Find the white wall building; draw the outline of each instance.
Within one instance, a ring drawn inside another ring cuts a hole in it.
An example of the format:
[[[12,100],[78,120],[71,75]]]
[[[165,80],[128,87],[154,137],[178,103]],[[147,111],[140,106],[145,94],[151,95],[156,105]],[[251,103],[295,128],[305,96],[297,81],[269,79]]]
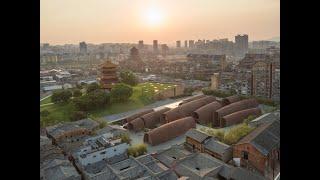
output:
[[[126,153],[129,146],[127,143],[123,143],[122,144],[121,139],[118,139],[112,140],[113,134],[112,133],[108,133],[101,135],[86,139],[84,143],[85,147],[79,150],[77,154],[77,157],[80,163],[84,166],[98,162],[104,160],[106,160],[115,156],[120,155]]]

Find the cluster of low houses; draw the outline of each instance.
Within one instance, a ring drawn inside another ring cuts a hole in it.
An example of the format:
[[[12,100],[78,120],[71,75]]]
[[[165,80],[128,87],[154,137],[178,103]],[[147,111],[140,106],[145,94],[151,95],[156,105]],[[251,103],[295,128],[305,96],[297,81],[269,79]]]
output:
[[[95,121],[88,119],[51,126],[45,129],[45,135],[40,135],[40,179],[46,180],[57,179],[74,180],[83,179],[87,180],[117,179],[121,180],[134,179],[166,180],[183,179],[220,179],[237,180],[244,179],[249,180],[270,179],[279,173],[280,151],[280,112],[272,112],[259,117],[250,122],[250,126],[256,127],[253,131],[243,138],[237,143],[231,146],[225,144],[219,141],[215,138],[193,128],[187,130],[186,135],[186,139],[183,144],[173,145],[167,149],[158,150],[157,152],[140,156],[135,158],[127,155],[127,151],[129,144],[121,141],[120,135],[128,133],[127,130],[118,125],[109,125],[99,130],[99,124]]]

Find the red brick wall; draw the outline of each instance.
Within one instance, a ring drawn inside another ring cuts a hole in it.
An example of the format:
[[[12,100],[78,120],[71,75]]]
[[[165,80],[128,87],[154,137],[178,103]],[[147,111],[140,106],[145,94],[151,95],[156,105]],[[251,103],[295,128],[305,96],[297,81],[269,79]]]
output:
[[[244,161],[247,161],[242,158],[242,151],[247,151],[248,153],[248,162],[263,174],[264,174],[265,167],[265,163],[267,159],[267,157],[263,156],[257,149],[250,144],[248,143],[246,144],[244,144],[234,145],[233,150],[233,157],[236,158],[241,158],[241,162],[240,160],[241,166],[246,166],[246,162]]]
[[[196,141],[195,140],[188,137],[186,137],[186,142],[192,146],[193,145],[196,147],[194,148],[201,152],[203,152],[202,144]]]

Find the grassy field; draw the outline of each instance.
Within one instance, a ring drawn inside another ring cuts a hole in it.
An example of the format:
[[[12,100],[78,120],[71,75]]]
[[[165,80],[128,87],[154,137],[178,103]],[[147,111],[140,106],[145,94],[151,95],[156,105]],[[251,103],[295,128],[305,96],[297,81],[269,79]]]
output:
[[[51,96],[47,98],[41,101],[40,100],[40,105],[44,104],[51,103]]]
[[[149,83],[143,83],[133,87],[133,94],[130,98],[128,102],[122,103],[116,103],[102,107],[96,110],[89,112],[91,118],[98,118],[100,117],[124,112],[141,108],[145,106],[154,102],[152,99],[153,94],[159,91],[174,87],[175,86],[171,84]],[[60,122],[66,122],[70,121],[71,113],[75,110],[71,103],[66,104],[55,104],[48,106],[40,107],[40,111],[47,110],[50,112],[49,116],[44,118],[42,116],[40,119],[42,126],[54,125]],[[51,102],[51,98],[48,98],[42,101],[48,101],[45,103],[39,103],[44,104]]]

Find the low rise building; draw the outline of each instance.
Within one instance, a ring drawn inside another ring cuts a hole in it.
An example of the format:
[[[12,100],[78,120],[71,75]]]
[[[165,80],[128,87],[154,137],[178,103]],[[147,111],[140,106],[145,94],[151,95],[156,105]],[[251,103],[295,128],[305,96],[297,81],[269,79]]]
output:
[[[190,129],[186,134],[186,140],[185,144],[187,148],[192,149],[190,150],[199,152],[203,153],[206,153],[224,162],[229,162],[232,158],[232,147],[223,143],[218,141],[218,140],[213,137],[206,134],[195,129]]]
[[[122,161],[113,164],[109,164],[104,161],[97,162],[97,163],[86,166],[83,170],[84,178],[85,180],[102,179],[111,179],[118,180],[133,179],[137,179],[142,178],[140,179],[161,180],[175,180],[179,177],[171,170],[162,164],[156,159],[149,155],[144,155],[137,158],[130,157]]]
[[[280,120],[276,120],[269,123],[263,124],[259,126],[249,134],[243,138],[236,144],[234,145],[233,154],[233,159],[240,159],[240,165],[249,169],[253,171],[256,171],[266,176],[270,174],[277,174],[279,169],[280,159]]]
[[[79,147],[82,143],[93,131],[97,129],[99,125],[97,122],[90,119],[84,119],[77,121],[73,122],[69,122],[62,124],[61,123],[53,126],[46,127],[46,132],[48,137],[52,139],[53,143],[57,145],[62,148],[66,152],[71,151],[75,148]]]
[[[40,136],[40,179],[43,180],[76,180],[81,180],[81,177],[77,171],[73,166],[69,160],[64,156],[62,149],[56,146],[52,145],[52,141],[48,138],[45,136]]]
[[[81,176],[74,167],[69,160],[54,159],[54,160],[47,162],[41,167],[40,168],[40,180],[81,180]]]
[[[78,150],[75,154],[77,160],[82,166],[86,166],[103,160],[110,162],[114,161],[113,157],[118,156],[126,155],[129,145],[126,143],[121,142],[121,138],[113,138],[113,135],[110,133],[105,133],[107,134],[100,135],[86,139],[84,143],[83,142],[83,147]]]

